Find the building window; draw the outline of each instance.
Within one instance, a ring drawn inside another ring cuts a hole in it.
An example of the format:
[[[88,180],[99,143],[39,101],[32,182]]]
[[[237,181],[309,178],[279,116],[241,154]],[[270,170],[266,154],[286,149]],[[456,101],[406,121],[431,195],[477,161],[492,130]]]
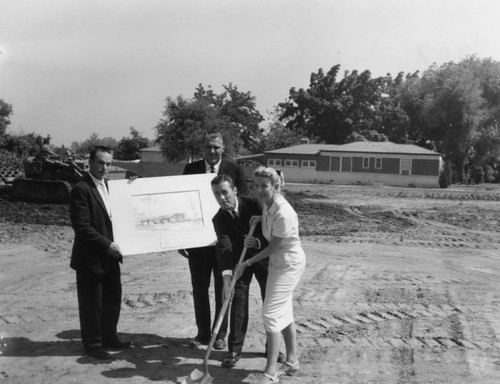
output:
[[[352,157],[342,157],[341,160],[341,171],[344,172],[351,172],[352,170]]]
[[[382,158],[375,158],[375,169],[382,169]]]
[[[340,168],[340,164],[341,158],[336,156],[332,157],[330,157],[330,171],[337,171],[337,172],[341,170]]]
[[[368,169],[369,167],[370,159],[367,157],[363,157],[362,168],[364,169]]]
[[[270,167],[281,166],[282,164],[282,163],[281,159],[268,159],[268,166]]]
[[[407,158],[408,159],[401,159],[400,162],[400,174],[403,175],[410,175],[411,165],[411,159]]]
[[[295,159],[285,159],[284,167],[298,167],[299,165],[299,160]]]
[[[302,160],[302,167],[307,168],[316,168],[316,161],[314,160]]]

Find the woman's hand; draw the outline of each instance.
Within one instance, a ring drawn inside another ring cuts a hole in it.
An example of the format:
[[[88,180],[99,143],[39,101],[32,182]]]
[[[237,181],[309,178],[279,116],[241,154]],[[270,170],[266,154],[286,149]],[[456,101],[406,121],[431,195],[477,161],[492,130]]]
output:
[[[254,224],[255,225],[262,222],[262,216],[255,216],[255,215],[251,217],[249,223],[251,228]]]

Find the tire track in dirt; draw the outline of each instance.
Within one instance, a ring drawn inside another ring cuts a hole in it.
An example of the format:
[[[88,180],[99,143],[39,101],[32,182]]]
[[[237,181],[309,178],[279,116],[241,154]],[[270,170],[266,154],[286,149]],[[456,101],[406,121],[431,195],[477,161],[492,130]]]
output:
[[[425,348],[442,349],[458,348],[500,351],[500,345],[494,338],[490,341],[478,341],[477,336],[469,332],[464,332],[462,324],[467,323],[467,319],[459,314],[462,311],[457,308],[452,308],[453,312],[435,307],[430,312],[421,309],[412,311],[404,308],[382,312],[377,309],[370,312],[362,312],[351,314],[328,313],[310,318],[303,318],[297,317],[296,321],[299,343],[302,347],[310,347],[315,345],[321,347],[333,346],[348,348],[413,348],[421,349]],[[425,329],[427,324],[439,323],[440,329],[435,331],[439,335],[426,334],[420,330]],[[419,328],[419,335],[414,334],[415,328]],[[437,317],[439,310],[442,315]],[[388,328],[392,332],[385,332]]]
[[[496,339],[481,333],[490,328],[484,316],[498,314],[498,307],[493,300],[463,300],[465,293],[458,297],[448,293],[476,290],[475,282],[490,280],[496,276],[484,276],[473,261],[468,264],[461,263],[461,257],[466,251],[455,253],[434,248],[425,259],[403,259],[392,253],[386,256],[394,262],[380,269],[385,257],[374,259],[365,244],[353,249],[354,254],[331,255],[333,262],[325,264],[310,264],[303,283],[296,292],[294,305],[299,347],[304,360],[317,366],[319,370],[328,369],[336,376],[353,377],[350,368],[357,369],[356,377],[361,378],[367,366],[377,366],[365,378],[374,383],[388,382],[387,377],[396,376],[401,383],[427,383],[433,376],[443,374],[435,366],[428,370],[423,370],[414,360],[421,362],[422,356],[432,354],[437,360],[449,365],[462,377],[466,377],[479,370],[481,375],[496,371],[494,356],[500,356],[500,344]],[[350,257],[356,257],[360,265],[350,265]],[[314,282],[321,282],[322,290],[314,290]],[[380,380],[373,378],[376,370],[380,376]],[[477,368],[478,360],[486,368]],[[382,249],[377,251],[379,256],[384,254]],[[481,289],[476,294],[481,297]]]

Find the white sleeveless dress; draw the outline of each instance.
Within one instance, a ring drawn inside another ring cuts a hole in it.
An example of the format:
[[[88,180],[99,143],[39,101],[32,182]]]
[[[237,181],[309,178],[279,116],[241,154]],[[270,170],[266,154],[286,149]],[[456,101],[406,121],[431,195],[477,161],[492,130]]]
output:
[[[280,332],[294,321],[293,310],[293,292],[300,280],[305,268],[306,258],[300,242],[298,218],[296,213],[284,197],[280,195],[269,209],[264,206],[262,218],[262,226],[263,234],[269,241],[273,235],[282,239],[281,245],[276,253],[269,255],[269,271],[267,280],[265,298],[262,313],[265,330],[269,332]]]

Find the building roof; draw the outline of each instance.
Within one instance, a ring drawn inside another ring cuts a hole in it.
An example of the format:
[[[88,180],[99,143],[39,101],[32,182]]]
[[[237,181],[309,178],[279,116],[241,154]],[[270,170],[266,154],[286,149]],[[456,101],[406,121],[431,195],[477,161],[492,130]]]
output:
[[[322,144],[300,144],[294,146],[283,148],[278,149],[264,152],[266,154],[305,154],[314,155],[318,154],[321,150],[330,150],[332,151],[343,146],[342,145]]]
[[[432,155],[440,156],[440,153],[412,144],[398,144],[390,142],[373,142],[361,141],[341,145],[327,144],[303,144],[264,152],[267,154],[294,154],[315,155],[321,152],[348,152],[371,153],[411,154]]]
[[[355,142],[342,145],[340,148],[335,151],[350,152],[381,153],[404,154],[441,155],[437,152],[412,144],[398,144],[390,142],[362,142]],[[321,151],[329,151],[327,148]]]

